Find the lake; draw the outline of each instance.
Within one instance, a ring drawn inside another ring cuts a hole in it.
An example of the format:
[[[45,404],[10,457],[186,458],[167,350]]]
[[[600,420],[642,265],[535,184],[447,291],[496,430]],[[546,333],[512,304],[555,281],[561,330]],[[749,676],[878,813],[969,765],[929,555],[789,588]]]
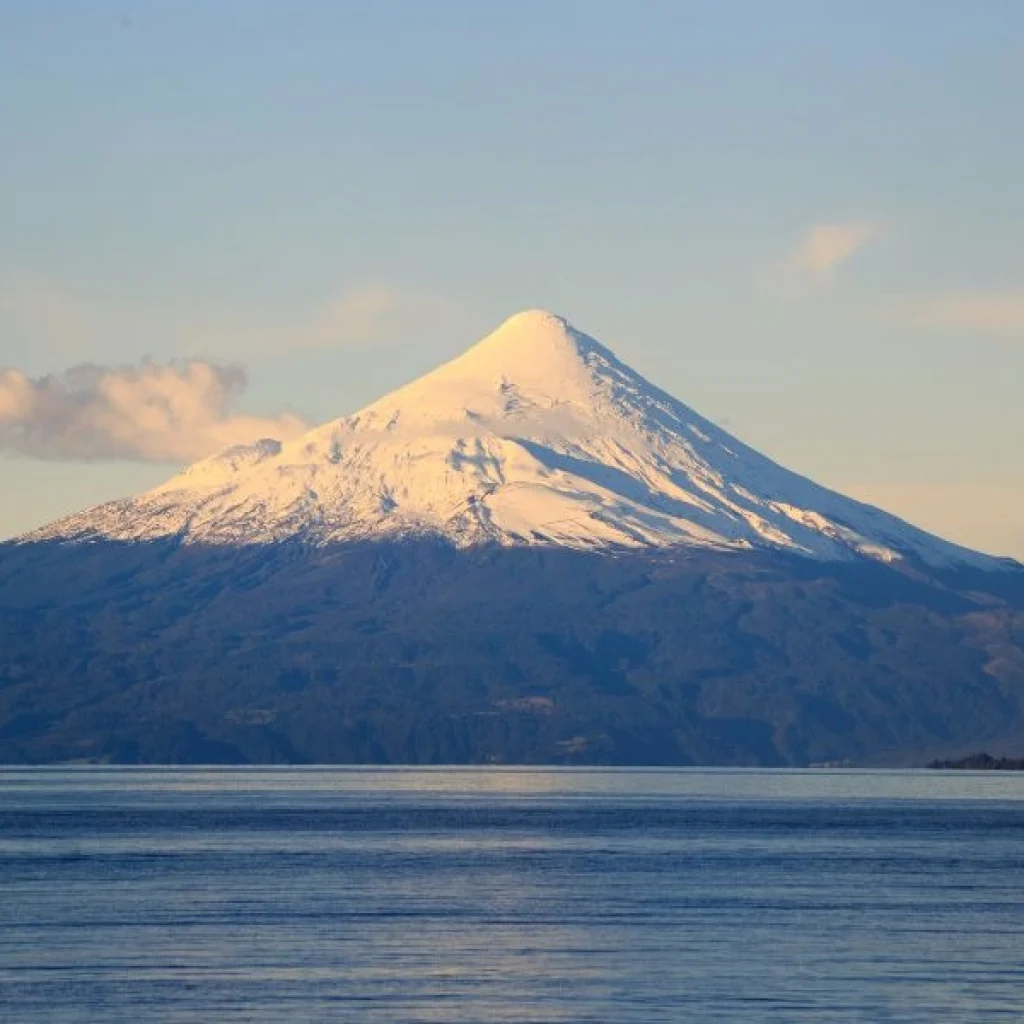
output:
[[[534,769],[144,769],[84,768],[0,769],[0,1018],[5,1022],[146,1022],[767,1021],[1021,1021],[1024,1011],[1024,774],[945,772]]]

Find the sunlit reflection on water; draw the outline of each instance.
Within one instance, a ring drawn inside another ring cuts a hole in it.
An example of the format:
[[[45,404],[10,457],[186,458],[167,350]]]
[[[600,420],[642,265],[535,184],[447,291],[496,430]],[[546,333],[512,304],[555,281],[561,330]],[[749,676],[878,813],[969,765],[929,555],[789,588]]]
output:
[[[0,787],[0,1021],[706,1021],[1020,1021],[1024,994],[1024,776],[962,773],[534,770],[528,769],[148,770],[76,769],[4,770]]]

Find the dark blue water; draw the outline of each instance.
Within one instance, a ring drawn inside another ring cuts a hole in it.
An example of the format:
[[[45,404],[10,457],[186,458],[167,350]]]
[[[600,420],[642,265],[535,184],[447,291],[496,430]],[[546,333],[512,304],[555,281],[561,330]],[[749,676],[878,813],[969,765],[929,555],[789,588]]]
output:
[[[0,1019],[6,1022],[64,1021],[547,1021],[1024,1021],[1024,776],[954,773],[445,770],[6,770],[0,771]]]

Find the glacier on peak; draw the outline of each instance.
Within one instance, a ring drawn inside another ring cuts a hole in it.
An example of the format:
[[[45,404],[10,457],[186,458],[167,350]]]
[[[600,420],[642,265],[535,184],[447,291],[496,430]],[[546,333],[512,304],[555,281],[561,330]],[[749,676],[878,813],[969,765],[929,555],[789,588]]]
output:
[[[1015,564],[948,543],[877,509],[832,492],[772,462],[644,379],[596,340],[550,312],[532,310],[514,315],[465,353],[360,410],[284,443],[269,439],[230,449],[193,465],[155,490],[69,517],[26,536],[23,540],[147,540],[178,535],[184,542],[254,544],[297,538],[316,544],[390,537],[437,536],[456,544],[553,545],[582,549],[710,547],[724,549],[768,548],[824,560],[870,559],[891,562],[909,557],[933,565],[996,569]]]

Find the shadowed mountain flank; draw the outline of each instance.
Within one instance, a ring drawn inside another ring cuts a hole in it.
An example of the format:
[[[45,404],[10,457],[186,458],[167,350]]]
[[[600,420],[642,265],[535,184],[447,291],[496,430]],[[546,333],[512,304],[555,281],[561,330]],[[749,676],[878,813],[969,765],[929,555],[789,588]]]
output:
[[[913,763],[986,745],[994,749],[1019,747],[1024,696],[1024,588],[998,596],[918,571],[907,573],[878,563],[830,564],[765,552],[596,553],[537,546],[460,549],[441,541],[371,542],[312,547],[297,543],[243,547],[184,545],[169,541],[0,545],[0,761],[297,762],[716,764]]]

